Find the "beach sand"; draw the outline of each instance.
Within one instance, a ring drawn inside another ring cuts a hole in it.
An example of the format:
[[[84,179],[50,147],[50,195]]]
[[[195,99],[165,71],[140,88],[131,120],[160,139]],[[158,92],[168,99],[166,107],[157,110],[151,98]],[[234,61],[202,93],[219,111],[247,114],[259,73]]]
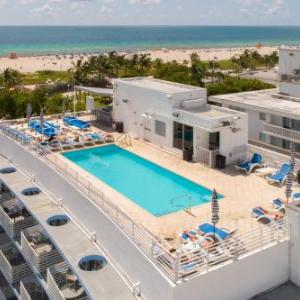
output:
[[[96,55],[94,54],[79,54],[73,55],[67,54],[69,55],[56,55],[34,56],[29,56],[19,57],[15,59],[11,59],[7,57],[0,57],[0,73],[6,68],[10,68],[15,69],[21,72],[30,72],[30,73],[41,70],[48,70],[63,71],[72,68],[74,63],[79,59],[87,60],[89,56]],[[187,49],[165,49],[141,51],[135,52],[140,54],[149,53],[152,59],[160,58],[164,61],[170,61],[175,60],[182,63],[185,60],[189,60],[190,55],[197,52],[202,60],[222,60],[229,59],[234,56],[239,55],[246,49],[253,50],[257,50],[261,55],[269,54],[277,50],[277,47],[263,47],[259,49],[252,47],[241,47],[237,48],[209,48]]]

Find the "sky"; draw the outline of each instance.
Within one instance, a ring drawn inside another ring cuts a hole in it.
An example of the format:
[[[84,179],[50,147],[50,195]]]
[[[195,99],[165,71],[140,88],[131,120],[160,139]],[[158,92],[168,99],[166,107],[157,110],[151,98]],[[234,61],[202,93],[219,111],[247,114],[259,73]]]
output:
[[[0,0],[0,25],[300,25],[299,10],[300,12],[300,0]]]

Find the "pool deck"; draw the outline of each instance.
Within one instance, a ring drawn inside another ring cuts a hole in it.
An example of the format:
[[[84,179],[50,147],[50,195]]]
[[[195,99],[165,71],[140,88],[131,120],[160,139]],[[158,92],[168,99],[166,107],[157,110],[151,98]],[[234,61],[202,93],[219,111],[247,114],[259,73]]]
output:
[[[148,142],[131,139],[132,146],[118,145],[129,151],[141,156],[197,183],[212,190],[214,188],[225,197],[220,201],[220,221],[217,226],[226,228],[230,230],[234,230],[238,229],[239,234],[246,233],[259,226],[263,226],[250,216],[250,209],[257,206],[262,206],[268,209],[272,210],[271,201],[277,198],[285,199],[284,192],[286,188],[268,184],[266,179],[259,177],[255,174],[247,175],[237,170],[233,167],[229,167],[224,170],[211,169],[198,163],[194,163],[186,162],[177,154],[165,150]],[[199,224],[211,221],[211,207],[210,203],[200,205],[192,208],[192,214],[182,211],[173,213],[159,217],[155,217],[139,206],[89,173],[67,159],[58,152],[53,154],[58,156],[62,159],[80,174],[88,179],[103,191],[121,210],[125,212],[135,221],[144,227],[154,235],[162,239],[167,239],[175,242],[171,244],[177,244],[179,235],[186,229],[195,229]],[[96,132],[103,131],[95,127],[91,127],[90,131]],[[294,192],[300,192],[300,186],[294,185]],[[118,140],[119,134],[114,133],[115,140]],[[126,176],[126,174],[120,174],[120,176]],[[58,125],[62,120],[58,120]]]
[[[257,206],[262,206],[268,209],[272,210],[271,201],[279,197],[285,199],[284,192],[285,188],[268,184],[266,180],[254,174],[248,175],[242,173],[233,167],[229,167],[222,171],[209,168],[198,163],[190,163],[183,160],[177,155],[146,142],[132,139],[132,146],[120,146],[127,150],[143,157],[193,181],[210,189],[215,189],[225,197],[220,202],[220,221],[217,226],[233,230],[237,229],[240,234],[251,231],[251,229],[263,226],[251,217],[250,209]],[[162,239],[172,240],[177,244],[179,234],[186,229],[192,229],[196,228],[198,224],[211,221],[211,207],[210,203],[193,207],[190,214],[184,211],[180,211],[159,217],[155,217],[136,204],[95,177],[65,158],[63,158],[68,163],[78,170],[78,172],[88,178],[102,190],[119,208],[125,212],[138,223],[143,226],[154,235]],[[295,186],[294,192],[300,191],[300,186]],[[115,134],[115,138],[119,135]]]

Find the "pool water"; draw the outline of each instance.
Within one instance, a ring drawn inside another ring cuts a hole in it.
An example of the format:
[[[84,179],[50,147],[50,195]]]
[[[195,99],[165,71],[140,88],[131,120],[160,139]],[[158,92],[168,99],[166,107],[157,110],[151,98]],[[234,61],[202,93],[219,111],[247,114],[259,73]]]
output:
[[[155,216],[160,216],[185,209],[186,208],[207,203],[211,201],[212,191],[139,156],[112,144],[88,149],[69,152],[62,154],[68,159],[113,188],[147,211]],[[219,194],[219,198],[224,197]]]

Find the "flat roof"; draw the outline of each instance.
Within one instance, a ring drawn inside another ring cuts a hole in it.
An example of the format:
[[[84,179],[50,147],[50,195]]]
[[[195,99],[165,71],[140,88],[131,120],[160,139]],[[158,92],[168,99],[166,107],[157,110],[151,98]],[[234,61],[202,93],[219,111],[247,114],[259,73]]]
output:
[[[203,88],[188,85],[180,84],[173,82],[166,81],[157,79],[150,77],[132,77],[134,78],[129,78],[119,79],[116,81],[129,83],[135,86],[152,89],[168,93],[189,92],[193,90],[203,90]]]
[[[211,101],[219,103],[225,103],[230,105],[257,110],[258,111],[267,111],[276,114],[284,115],[288,114],[296,118],[300,118],[300,102],[295,101],[295,98],[285,96],[279,94],[277,89],[270,89],[268,90],[264,90],[231,94],[212,96],[210,97]]]
[[[48,195],[43,192],[34,196],[24,196],[22,193],[23,189],[37,186],[26,176],[18,170],[16,172],[8,174],[0,174],[0,179],[24,204],[28,210],[37,220],[47,233],[49,237],[62,254],[71,267],[73,271],[79,278],[82,285],[85,289],[88,295],[94,299],[102,298],[100,299],[131,300],[135,299],[124,281],[113,267],[110,261],[102,251],[94,244],[89,239],[72,220],[72,216],[70,217],[71,221],[62,227],[53,227],[48,225],[47,221],[49,217],[56,215],[63,215],[67,213],[55,203]],[[102,269],[96,272],[92,272],[84,271],[79,268],[78,263],[81,258],[90,255],[99,255],[107,258],[108,264]],[[3,158],[0,158],[0,168],[9,167],[13,167],[13,165]]]
[[[241,112],[239,112],[232,110],[228,109],[220,108],[216,106],[208,105],[203,105],[202,107],[188,108],[180,108],[176,109],[179,110],[187,112],[204,117],[210,119],[229,118],[241,114]]]
[[[77,90],[88,92],[95,95],[104,96],[113,96],[113,89],[105,88],[94,87],[82,86],[74,86],[74,89]]]

